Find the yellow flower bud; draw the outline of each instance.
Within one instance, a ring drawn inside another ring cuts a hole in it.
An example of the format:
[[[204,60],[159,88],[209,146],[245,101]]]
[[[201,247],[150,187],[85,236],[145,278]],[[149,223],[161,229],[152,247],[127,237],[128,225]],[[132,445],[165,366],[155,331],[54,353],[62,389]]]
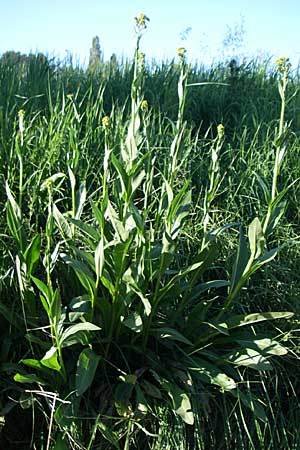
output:
[[[186,51],[187,50],[183,47],[181,47],[177,49],[177,54],[180,58],[184,58]]]
[[[143,100],[141,104],[141,110],[144,112],[148,110],[148,104],[147,100]]]
[[[25,111],[22,109],[21,108],[18,112],[19,125],[19,129],[21,137],[21,142],[23,146],[23,134],[25,130],[24,121],[24,119]]]
[[[106,116],[102,118],[102,125],[105,130],[107,130],[109,128],[110,124],[110,118],[107,116]]]
[[[224,128],[223,124],[219,124],[217,127],[218,139],[221,140],[224,138]]]
[[[145,54],[141,52],[138,55],[138,65],[140,70],[143,70],[144,69],[145,61]]]

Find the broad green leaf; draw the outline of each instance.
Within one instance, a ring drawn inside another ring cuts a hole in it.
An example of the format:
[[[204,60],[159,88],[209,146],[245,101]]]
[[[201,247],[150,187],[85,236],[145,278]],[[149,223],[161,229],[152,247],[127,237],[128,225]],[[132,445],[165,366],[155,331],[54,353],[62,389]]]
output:
[[[144,179],[146,174],[145,170],[143,168],[136,176],[132,177],[131,183],[132,195],[140,185]]]
[[[6,183],[6,193],[8,198],[8,202],[6,208],[6,213],[7,223],[10,231],[13,237],[15,238],[22,253],[24,252],[27,245],[27,238],[22,222],[21,211],[19,206],[14,199],[10,190],[7,181]]]
[[[72,233],[71,228],[67,220],[64,216],[59,210],[55,204],[53,206],[53,216],[62,236],[66,239],[71,239],[72,237]]]
[[[134,292],[138,295],[142,302],[144,307],[144,312],[146,316],[149,316],[151,312],[152,307],[149,301],[143,294],[143,293],[138,290],[134,290]]]
[[[127,282],[127,280],[125,280],[125,276],[130,269],[130,275],[131,273],[130,267],[124,274],[124,267],[128,266],[130,261],[129,254],[129,248],[133,240],[133,239],[132,235],[131,237],[125,241],[127,242],[121,242],[115,243],[112,250],[112,254],[114,266],[114,268],[116,272],[116,276],[119,277],[122,275],[123,279]],[[132,277],[131,276],[130,283],[134,285],[134,281]]]
[[[77,364],[76,379],[76,395],[81,396],[90,386],[93,381],[97,368],[99,362],[101,358],[97,355],[89,348],[82,350],[79,356]]]
[[[140,333],[143,329],[143,322],[141,317],[139,313],[135,312],[131,313],[130,313],[126,319],[123,322],[124,325],[133,331],[137,333]]]
[[[241,278],[247,265],[249,257],[247,246],[242,229],[240,229],[239,240],[239,246],[237,252],[236,258],[234,263],[232,276],[231,279],[231,286],[230,291],[232,292],[237,284]]]
[[[71,322],[78,320],[86,314],[89,314],[91,311],[91,303],[90,298],[87,294],[82,296],[76,297],[72,299],[69,305],[70,310],[69,314],[69,318]]]
[[[285,212],[287,204],[287,200],[283,200],[273,207],[272,210],[268,225],[266,231],[266,235],[271,234],[276,227]]]
[[[127,174],[122,165],[118,160],[114,154],[112,152],[111,159],[111,160],[114,166],[118,173],[122,191],[122,197],[125,194],[124,200],[129,201],[131,195],[132,189],[130,177]]]
[[[264,238],[262,229],[261,224],[258,218],[256,217],[251,223],[249,226],[248,231],[248,236],[251,254],[255,258],[259,257],[262,253],[265,244],[265,240]]]
[[[33,281],[40,291],[42,292],[46,299],[49,304],[50,302],[50,292],[47,286],[40,280],[32,276],[31,277],[32,281]]]
[[[270,362],[263,356],[261,352],[258,351],[251,348],[246,348],[241,350],[235,351],[226,356],[226,360],[232,363],[237,366],[243,366],[250,367],[259,371],[272,370],[272,366]]]
[[[37,383],[43,385],[47,384],[46,383],[45,381],[34,374],[23,374],[17,373],[16,375],[15,373],[14,379],[16,382],[25,383]]]
[[[201,294],[211,289],[216,289],[230,286],[230,282],[226,280],[213,280],[203,283],[199,284],[193,287],[189,296],[189,301],[195,300],[198,299]],[[188,285],[187,290],[189,287]]]
[[[191,408],[191,404],[189,398],[186,393],[182,392],[177,392],[174,396],[174,390],[173,392],[173,398],[175,405],[175,411],[183,420],[183,421],[189,425],[193,425],[194,423],[194,415]]]
[[[61,317],[62,311],[61,299],[60,294],[58,289],[57,288],[52,296],[51,303],[49,309],[49,315],[53,323],[57,325]]]
[[[217,324],[220,326],[225,327],[231,329],[256,323],[264,321],[282,319],[288,319],[294,316],[294,312],[264,312],[260,313],[256,313],[245,315],[236,315],[229,318],[224,322]]]
[[[46,367],[42,365],[40,361],[35,359],[21,359],[20,363],[21,362],[25,365],[32,368],[46,372],[47,372],[47,368]]]
[[[151,330],[151,334],[161,339],[165,339],[170,340],[181,342],[188,345],[192,345],[192,343],[184,336],[181,333],[174,329],[169,327],[159,327],[161,328],[156,328]]]
[[[255,349],[259,349],[262,353],[264,356],[269,355],[275,355],[280,356],[284,355],[288,353],[288,351],[285,347],[280,344],[275,340],[268,338],[264,338],[260,339],[246,340],[239,339],[236,341],[239,345],[243,347]]]
[[[176,238],[181,230],[182,223],[184,219],[189,213],[191,201],[191,191],[186,192],[186,189],[189,183],[185,183],[187,184],[182,188],[182,191],[178,194],[176,196],[172,202],[169,214],[169,219],[172,223],[171,232],[172,239],[176,239]]]
[[[140,120],[139,115],[137,111],[137,105],[135,105],[135,112],[132,112],[132,117],[128,129],[125,145],[122,145],[121,150],[121,155],[124,162],[127,168],[130,169],[134,163],[138,155],[137,139],[137,135],[140,125]]]
[[[124,274],[122,278],[125,283],[128,284],[129,288],[140,298],[144,306],[144,311],[146,316],[149,316],[151,312],[152,307],[149,301],[141,291],[138,285],[138,284],[133,277],[132,271],[131,267],[129,267]]]
[[[255,172],[253,172],[257,179],[264,193],[264,197],[265,197],[266,204],[269,204],[271,197],[270,191],[269,190],[265,182],[261,177],[259,174],[254,171]]]
[[[222,334],[229,335],[229,332],[226,324],[224,323],[220,325],[221,324],[216,323],[213,321],[204,321],[203,319],[202,323],[206,324],[211,327],[218,331]]]
[[[100,233],[92,226],[83,222],[83,221],[72,218],[68,218],[69,223],[70,222],[77,227],[88,236],[94,240],[97,241],[99,241],[100,237]]]
[[[143,229],[144,225],[142,216],[137,207],[135,207],[132,203],[131,208],[131,215],[135,225],[140,235],[144,234],[143,233]]]
[[[269,262],[275,258],[277,254],[278,250],[277,248],[274,248],[260,256],[255,262],[255,266],[254,264],[255,270],[256,270],[262,266],[263,265]]]
[[[40,253],[41,241],[41,237],[38,233],[37,235],[35,235],[30,244],[27,248],[24,254],[24,257],[28,271],[29,275],[31,274],[35,264],[36,264],[39,259]]]
[[[178,272],[160,291],[159,299],[161,300],[165,295],[175,287],[177,282],[188,275],[191,274],[200,268],[204,264],[204,260],[199,262],[195,263],[183,270]],[[184,290],[183,286],[181,289]]]
[[[239,224],[238,222],[232,222],[209,232],[207,235],[207,242],[215,240],[217,237],[225,231],[229,229],[240,225]]]
[[[189,425],[194,425],[194,416],[191,405],[190,400],[187,394],[177,386],[169,382],[164,382],[163,385],[172,400],[173,407],[175,413],[181,417],[183,421]]]
[[[85,180],[80,186],[80,187],[77,193],[76,194],[76,212],[75,219],[79,220],[82,214],[83,209],[86,199],[87,192],[86,189],[86,185]]]
[[[129,384],[136,385],[137,379],[137,375],[133,374],[126,374],[124,375],[120,375],[119,378],[122,381]]]
[[[93,275],[88,267],[81,261],[72,258],[65,254],[61,254],[61,256],[62,260],[72,268],[75,272],[78,278],[82,285],[86,290],[88,292],[92,294],[93,295],[96,290],[96,286]]]
[[[74,174],[71,168],[70,167],[69,165],[68,167],[68,172],[70,180],[71,190],[74,191],[75,191],[76,185],[76,179]]]
[[[53,347],[50,348],[41,360],[41,364],[48,368],[59,372],[61,369],[61,367],[58,360],[58,355],[57,348],[53,346]]]
[[[81,342],[81,340],[80,336],[76,336],[82,332],[96,331],[100,331],[102,329],[97,326],[91,323],[87,322],[83,322],[75,325],[72,325],[65,330],[62,335],[60,339],[60,342],[62,347],[66,347]]]
[[[19,206],[15,200],[10,190],[8,182],[6,181],[5,185],[6,191],[7,196],[13,212],[16,218],[20,220],[21,218],[21,210]]]
[[[106,214],[112,225],[119,239],[124,242],[128,239],[129,234],[127,230],[125,228],[117,213],[114,209],[110,201],[107,202]]]
[[[101,278],[102,285],[106,287],[111,295],[114,296],[115,291],[115,287],[108,272],[109,271],[104,270],[103,275]]]
[[[41,191],[48,189],[51,186],[58,180],[61,179],[61,180],[67,176],[63,173],[59,172],[51,176],[44,181],[41,186]]]
[[[236,388],[236,382],[230,377],[226,374],[217,366],[212,363],[207,361],[202,358],[197,357],[193,357],[188,359],[187,364],[188,369],[196,374],[201,378],[203,382],[214,384],[218,386],[225,391],[230,391]]]
[[[101,278],[102,274],[103,274],[103,270],[105,258],[104,253],[104,242],[103,237],[102,237],[99,242],[95,251],[95,257],[94,255],[95,261],[95,266],[97,279]]]

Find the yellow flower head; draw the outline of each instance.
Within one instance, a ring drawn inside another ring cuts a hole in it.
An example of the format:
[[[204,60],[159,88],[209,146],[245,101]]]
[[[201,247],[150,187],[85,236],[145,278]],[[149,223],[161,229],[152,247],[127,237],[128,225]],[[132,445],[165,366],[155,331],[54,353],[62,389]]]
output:
[[[106,116],[102,118],[102,125],[105,131],[106,130],[109,128],[110,124],[110,120],[109,116]]]
[[[139,15],[134,17],[135,25],[138,31],[140,31],[147,28],[147,21],[151,21],[150,20],[144,13],[140,13]]]
[[[291,64],[288,57],[282,57],[278,59],[275,64],[275,69],[277,73],[282,75],[285,74],[287,75],[289,73],[291,66]]]
[[[22,109],[21,108],[18,112],[18,117],[21,118],[22,117],[23,118],[25,114],[25,111]]]
[[[179,57],[183,59],[184,58],[186,53],[186,49],[183,47],[181,47],[177,49],[177,54]]]

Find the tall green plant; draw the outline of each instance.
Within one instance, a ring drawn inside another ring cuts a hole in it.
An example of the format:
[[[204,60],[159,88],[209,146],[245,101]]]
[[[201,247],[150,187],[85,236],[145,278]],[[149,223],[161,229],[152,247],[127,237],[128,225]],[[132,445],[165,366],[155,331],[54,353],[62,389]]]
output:
[[[165,419],[184,435],[187,448],[205,448],[206,418],[216,396],[229,409],[228,417],[235,416],[249,436],[245,417],[250,417],[255,428],[251,443],[260,439],[268,417],[256,388],[259,377],[275,368],[270,358],[287,355],[288,351],[277,335],[260,325],[275,320],[292,318],[291,312],[274,311],[241,313],[240,295],[251,275],[276,256],[276,249],[268,250],[269,225],[275,226],[281,216],[272,209],[261,221],[255,217],[248,229],[248,243],[241,227],[239,241],[231,277],[221,277],[215,267],[222,236],[239,225],[234,222],[215,229],[212,220],[212,212],[222,178],[221,165],[225,134],[221,125],[211,147],[207,189],[201,200],[197,245],[185,233],[193,204],[190,178],[182,179],[182,172],[198,136],[193,141],[184,113],[188,96],[190,68],[187,64],[184,49],[179,49],[178,111],[176,123],[164,128],[166,136],[158,137],[166,144],[162,150],[153,137],[156,133],[154,112],[144,95],[145,61],[140,49],[140,41],[150,19],[143,14],[135,18],[136,42],[128,121],[113,109],[109,115],[103,111],[104,94],[100,91],[96,103],[81,115],[73,98],[69,98],[68,106],[50,103],[51,117],[44,120],[49,131],[53,163],[34,177],[42,199],[43,218],[36,234],[32,232],[22,207],[25,203],[22,181],[14,194],[9,183],[6,184],[7,206],[7,226],[15,242],[15,262],[24,322],[30,319],[23,334],[31,347],[24,346],[23,355],[17,366],[13,367],[14,381],[24,387],[21,399],[47,392],[43,404],[45,414],[49,416],[47,448],[52,437],[54,449],[73,447],[93,449],[97,446],[129,449],[144,447],[150,437],[154,448],[166,441],[178,444],[180,440],[163,432]],[[86,150],[94,131],[99,139],[103,161],[98,169],[94,152],[89,158],[87,171],[78,146]],[[66,136],[70,137],[71,149],[64,161],[56,160],[55,154],[67,144]],[[229,429],[224,426],[228,433],[223,439],[230,443],[233,438]],[[186,255],[187,240],[190,247],[194,245],[193,255]],[[81,123],[84,117],[90,128],[84,133]]]

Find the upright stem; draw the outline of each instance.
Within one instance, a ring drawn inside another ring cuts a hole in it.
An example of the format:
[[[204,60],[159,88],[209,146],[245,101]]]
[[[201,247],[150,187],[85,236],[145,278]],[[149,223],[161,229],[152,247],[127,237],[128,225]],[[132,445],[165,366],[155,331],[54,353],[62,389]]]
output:
[[[273,209],[274,208],[273,203],[276,198],[277,194],[277,182],[280,171],[281,162],[283,157],[284,150],[282,147],[282,138],[284,131],[285,125],[285,121],[286,95],[286,90],[288,82],[289,71],[291,66],[287,58],[282,58],[277,61],[276,66],[276,70],[281,78],[278,82],[278,88],[281,99],[281,107],[279,123],[279,128],[278,133],[276,137],[276,151],[273,174],[271,197],[269,201],[267,214],[264,222],[263,229],[264,234],[266,233],[269,225]]]

